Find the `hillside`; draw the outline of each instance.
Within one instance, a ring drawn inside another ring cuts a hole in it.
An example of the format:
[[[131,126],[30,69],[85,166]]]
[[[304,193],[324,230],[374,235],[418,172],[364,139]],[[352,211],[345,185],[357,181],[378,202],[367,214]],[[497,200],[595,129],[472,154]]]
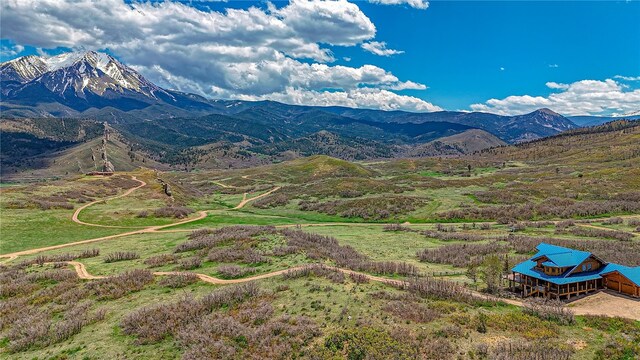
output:
[[[614,161],[634,162],[640,157],[640,150],[638,146],[640,142],[640,120],[620,120],[592,127],[576,129],[557,135],[513,146],[487,150],[480,154],[484,156],[488,155],[503,159],[515,159],[533,161],[543,164],[554,163],[581,164],[590,164]]]
[[[506,145],[506,143],[495,136],[483,130],[475,129],[473,130],[468,130],[463,133],[441,138],[415,147],[406,153],[406,156],[411,157],[437,156],[448,155],[460,155],[469,154],[486,149]]]
[[[103,130],[103,125],[98,123],[73,119],[31,119],[18,121],[6,120],[0,122],[2,130],[1,173],[3,180],[15,180],[60,177],[79,174],[101,170],[101,145]],[[169,166],[150,159],[146,154],[132,151],[125,138],[116,132],[112,132],[106,144],[107,153],[110,161],[117,171],[131,171],[141,167],[165,169]]]

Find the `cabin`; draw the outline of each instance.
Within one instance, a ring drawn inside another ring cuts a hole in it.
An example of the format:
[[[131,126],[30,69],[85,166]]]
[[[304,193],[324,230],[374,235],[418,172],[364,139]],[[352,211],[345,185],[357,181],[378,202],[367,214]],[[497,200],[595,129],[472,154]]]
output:
[[[510,289],[515,292],[520,292],[522,297],[539,296],[556,299],[569,299],[573,296],[582,295],[604,289],[609,289],[633,297],[640,298],[640,267],[630,267],[606,262],[589,252],[542,243],[536,247],[537,253],[531,258],[513,267],[512,274],[508,276]]]

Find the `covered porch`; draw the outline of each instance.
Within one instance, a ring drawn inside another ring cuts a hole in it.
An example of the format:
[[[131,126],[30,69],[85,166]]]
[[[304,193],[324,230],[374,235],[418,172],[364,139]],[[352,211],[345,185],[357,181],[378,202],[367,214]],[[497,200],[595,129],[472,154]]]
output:
[[[514,272],[507,277],[509,282],[509,287],[512,292],[520,293],[521,297],[537,296],[546,297],[552,299],[571,299],[572,296],[582,295],[597,291],[602,288],[602,279],[595,279],[572,282],[564,284],[558,284],[545,280]]]

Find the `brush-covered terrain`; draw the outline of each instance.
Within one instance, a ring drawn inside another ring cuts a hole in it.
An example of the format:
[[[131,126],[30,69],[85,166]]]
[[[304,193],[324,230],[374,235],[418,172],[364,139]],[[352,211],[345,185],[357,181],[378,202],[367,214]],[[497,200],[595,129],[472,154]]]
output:
[[[1,232],[0,264],[0,358],[23,359],[172,359],[634,359],[640,356],[640,302],[604,292],[567,303],[524,300],[508,291],[504,277],[514,264],[531,256],[540,242],[589,250],[606,261],[640,267],[640,123],[623,121],[585,129],[578,129],[533,142],[492,148],[461,156],[352,161],[319,155],[244,169],[171,171],[154,159],[122,151],[131,148],[114,135],[106,142],[118,172],[109,177],[77,175],[64,167],[78,166],[93,170],[91,162],[72,165],[74,155],[61,153],[52,163],[31,175],[30,182],[6,182],[0,189]],[[71,134],[63,140],[92,149],[100,145]],[[55,172],[57,179],[34,180]],[[76,127],[73,134],[95,130]],[[454,134],[452,144],[464,145]]]

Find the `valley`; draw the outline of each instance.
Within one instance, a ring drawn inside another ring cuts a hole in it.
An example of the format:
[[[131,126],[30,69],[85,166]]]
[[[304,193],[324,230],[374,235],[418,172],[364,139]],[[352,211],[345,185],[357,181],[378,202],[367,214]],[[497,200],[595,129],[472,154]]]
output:
[[[528,143],[490,148],[465,155],[352,161],[317,155],[246,168],[177,171],[160,162],[119,160],[120,135],[110,136],[107,145],[117,170],[112,176],[61,174],[47,181],[16,182],[0,189],[2,220],[1,274],[2,288],[2,357],[21,358],[91,357],[91,353],[125,358],[266,357],[342,358],[364,353],[386,358],[513,358],[525,353],[553,353],[556,359],[620,358],[637,351],[639,324],[637,300],[611,290],[573,298],[566,307],[542,306],[509,291],[506,276],[513,265],[531,256],[540,242],[591,251],[604,261],[640,267],[640,167],[640,126],[637,121],[623,121],[572,131]],[[56,156],[56,167],[64,163]]]

